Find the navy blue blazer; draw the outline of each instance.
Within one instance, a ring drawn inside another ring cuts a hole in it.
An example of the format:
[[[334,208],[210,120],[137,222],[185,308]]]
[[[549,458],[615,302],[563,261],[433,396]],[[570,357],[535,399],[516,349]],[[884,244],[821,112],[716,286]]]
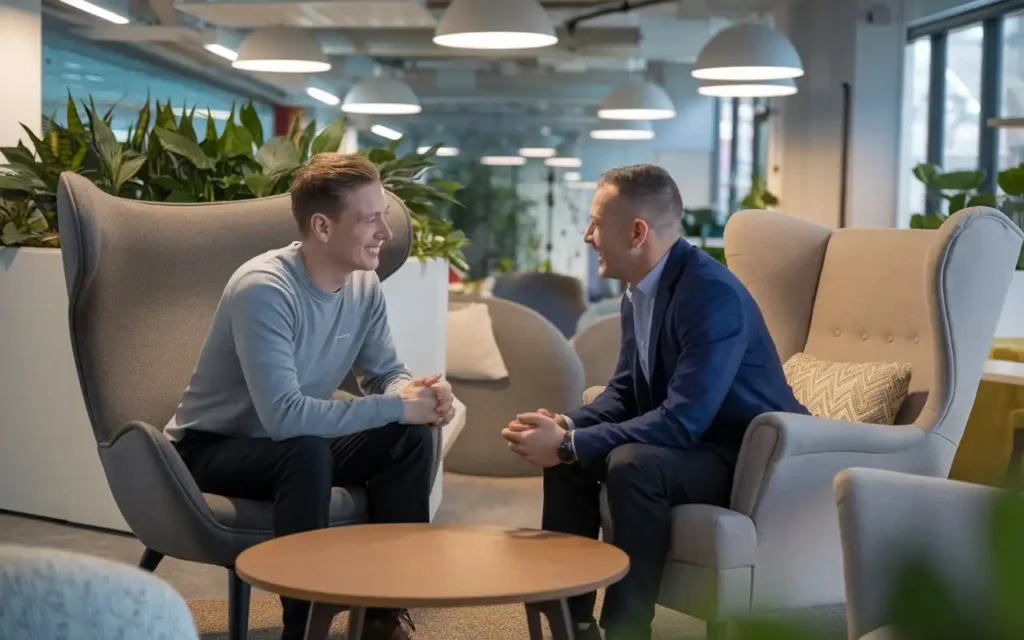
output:
[[[637,353],[632,304],[625,295],[621,304],[622,341],[616,369],[607,387],[591,404],[567,413],[577,429],[574,440],[578,460],[585,466],[601,461],[616,447],[630,442],[684,449],[703,442],[739,451],[748,424],[761,413],[778,411],[807,414],[785,379],[781,362],[757,303],[734,274],[699,248],[681,239],[672,247],[657,287],[649,344],[650,383],[644,376]]]

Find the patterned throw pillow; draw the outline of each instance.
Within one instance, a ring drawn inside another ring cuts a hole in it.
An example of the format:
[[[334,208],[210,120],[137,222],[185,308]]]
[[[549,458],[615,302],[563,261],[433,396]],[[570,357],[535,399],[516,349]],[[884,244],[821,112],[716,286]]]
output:
[[[898,412],[907,395],[913,367],[905,363],[862,363],[825,361],[803,353],[796,353],[784,365],[785,375],[797,398],[814,416],[839,420],[877,424],[894,424]]]

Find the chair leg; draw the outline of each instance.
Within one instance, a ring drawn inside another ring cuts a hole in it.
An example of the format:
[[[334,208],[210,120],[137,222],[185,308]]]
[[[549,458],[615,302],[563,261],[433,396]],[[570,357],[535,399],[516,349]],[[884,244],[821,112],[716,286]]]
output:
[[[728,626],[726,622],[706,622],[707,638],[709,640],[727,640],[728,636]]]
[[[242,580],[233,569],[229,567],[228,628],[228,640],[246,640],[248,636],[248,625],[250,598],[250,585]]]
[[[151,550],[153,549],[146,548],[139,562],[139,567],[150,572],[154,572],[165,556],[161,553]]]

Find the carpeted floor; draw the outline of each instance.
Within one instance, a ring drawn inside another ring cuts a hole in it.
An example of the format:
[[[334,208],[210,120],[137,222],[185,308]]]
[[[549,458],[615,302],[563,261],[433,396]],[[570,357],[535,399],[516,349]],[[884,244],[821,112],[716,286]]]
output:
[[[416,610],[412,612],[416,627],[416,640],[488,640],[523,639],[528,637],[523,606],[509,605],[458,609]],[[272,596],[254,596],[251,603],[249,640],[278,640],[281,628],[279,599]],[[227,602],[221,598],[189,601],[202,640],[226,640]],[[705,637],[704,625],[700,621],[670,611],[659,611],[655,626],[657,637],[667,640],[697,640]],[[334,640],[342,640],[348,615],[343,613],[336,618],[330,638]]]

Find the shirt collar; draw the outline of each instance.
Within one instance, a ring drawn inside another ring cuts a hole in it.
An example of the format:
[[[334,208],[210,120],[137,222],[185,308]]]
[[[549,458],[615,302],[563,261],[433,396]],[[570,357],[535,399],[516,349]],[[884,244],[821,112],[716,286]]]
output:
[[[670,249],[636,286],[635,289],[645,296],[653,296],[656,292],[659,280],[671,253]],[[631,285],[629,289],[634,289]]]

